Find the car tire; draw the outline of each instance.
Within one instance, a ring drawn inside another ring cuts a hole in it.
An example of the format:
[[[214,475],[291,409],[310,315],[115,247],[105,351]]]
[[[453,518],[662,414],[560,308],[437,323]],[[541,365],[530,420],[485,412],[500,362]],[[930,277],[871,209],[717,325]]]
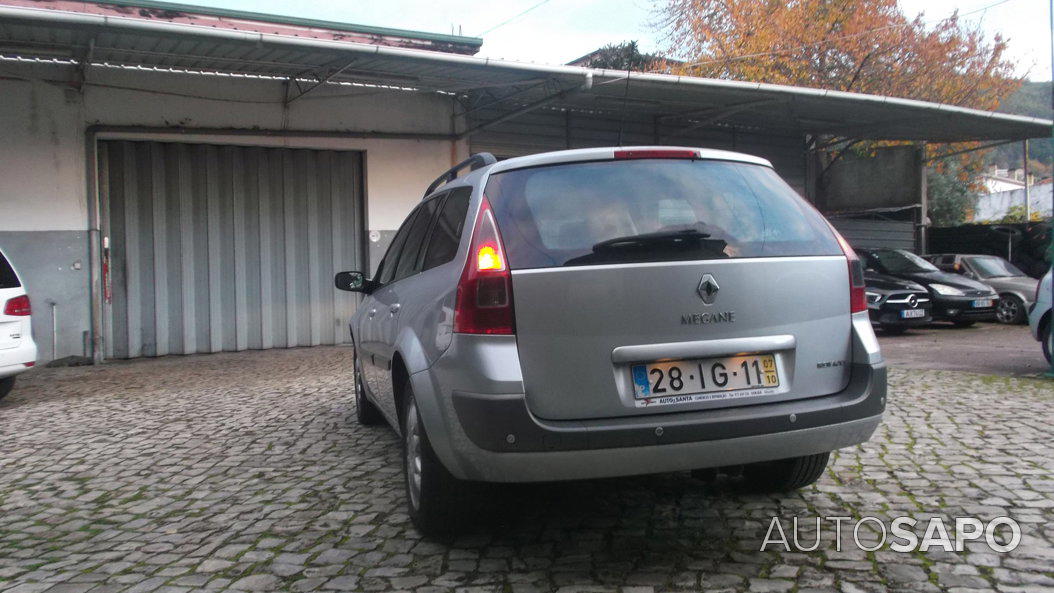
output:
[[[907,328],[903,326],[895,326],[889,325],[887,326],[880,326],[883,333],[887,335],[900,335],[906,332]]]
[[[468,522],[475,498],[473,484],[457,479],[442,464],[431,445],[424,428],[411,387],[407,384],[404,389],[405,411],[403,422],[403,460],[405,492],[410,519],[419,532],[426,536],[437,536],[454,534],[464,529]]]
[[[1011,325],[1016,325],[1025,322],[1026,318],[1026,312],[1024,303],[1018,296],[1008,294],[1006,295],[1001,295],[999,303],[997,307],[996,318],[1000,323]]]
[[[12,376],[4,378],[0,378],[0,400],[9,393],[10,393],[14,386],[15,382],[15,376]]]
[[[1052,349],[1054,349],[1054,344],[1052,344],[1051,327],[1051,322],[1047,321],[1041,328],[1040,333],[1040,339],[1044,356],[1048,364],[1051,364],[1052,358]]]
[[[779,460],[749,464],[744,466],[743,475],[752,490],[763,492],[785,492],[799,489],[815,482],[823,475],[829,461],[830,452]]]
[[[965,328],[972,327],[976,322],[972,320],[960,320],[953,322],[954,326],[960,328]]]
[[[362,379],[362,374],[358,356],[355,352],[353,366],[355,396],[356,412],[356,418],[359,424],[366,426],[370,426],[380,424],[384,420],[382,415],[378,408],[366,397]]]

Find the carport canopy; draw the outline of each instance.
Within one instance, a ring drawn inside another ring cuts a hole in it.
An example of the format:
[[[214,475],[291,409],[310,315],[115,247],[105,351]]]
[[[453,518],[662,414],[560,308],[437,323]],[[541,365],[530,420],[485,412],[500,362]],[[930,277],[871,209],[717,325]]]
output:
[[[602,116],[643,118],[688,129],[728,127],[782,135],[808,135],[860,139],[932,142],[1009,141],[1051,136],[1052,121],[897,98],[789,86],[588,68],[521,63],[447,53],[318,38],[195,25],[126,11],[111,15],[58,9],[45,1],[35,6],[0,6],[0,60],[57,63],[83,70],[90,68],[132,68],[205,74],[259,77],[291,81],[288,102],[310,92],[330,92],[341,85],[367,85],[452,95],[460,99],[466,115],[485,110],[489,119],[460,118],[455,137],[463,137],[537,109],[563,109]]]

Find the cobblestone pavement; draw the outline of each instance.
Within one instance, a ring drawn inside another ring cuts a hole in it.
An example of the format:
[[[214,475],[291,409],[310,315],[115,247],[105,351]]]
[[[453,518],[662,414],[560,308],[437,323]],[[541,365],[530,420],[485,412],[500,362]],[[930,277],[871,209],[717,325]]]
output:
[[[0,407],[0,589],[3,593],[228,590],[392,590],[524,593],[535,591],[823,591],[1054,591],[1054,389],[1044,381],[937,372],[892,371],[888,418],[871,443],[841,452],[819,484],[789,496],[750,495],[729,477],[708,484],[685,474],[499,489],[497,513],[469,535],[450,541],[423,541],[412,528],[404,511],[397,439],[385,428],[363,428],[354,424],[347,348],[321,348],[161,359],[74,369],[41,369],[27,375]],[[966,552],[862,552],[851,546],[837,551],[833,529],[823,528],[818,551],[789,553],[777,545],[758,551],[772,517],[811,519],[816,516],[902,516],[1011,516],[1020,522],[1024,536],[1016,551],[1000,555],[970,543]]]

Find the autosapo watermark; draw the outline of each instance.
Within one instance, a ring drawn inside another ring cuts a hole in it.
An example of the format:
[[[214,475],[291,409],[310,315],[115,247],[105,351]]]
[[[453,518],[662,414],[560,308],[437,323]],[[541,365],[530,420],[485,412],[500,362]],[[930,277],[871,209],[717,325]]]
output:
[[[951,530],[942,517],[933,517],[924,521],[904,516],[894,518],[888,523],[876,517],[864,517],[858,520],[845,516],[830,516],[800,521],[798,517],[793,517],[785,529],[783,519],[773,516],[760,550],[765,551],[777,545],[787,551],[813,552],[820,547],[825,531],[833,532],[836,550],[841,552],[844,533],[851,529],[854,543],[859,550],[873,552],[886,547],[895,552],[927,551],[931,549],[942,549],[949,552],[963,552],[967,541],[982,541],[994,552],[1005,553],[1014,550],[1021,542],[1021,528],[1011,517],[997,517],[986,522],[974,517],[954,517]],[[918,533],[924,524],[926,529],[920,539]],[[801,532],[803,527],[810,527],[808,535]]]

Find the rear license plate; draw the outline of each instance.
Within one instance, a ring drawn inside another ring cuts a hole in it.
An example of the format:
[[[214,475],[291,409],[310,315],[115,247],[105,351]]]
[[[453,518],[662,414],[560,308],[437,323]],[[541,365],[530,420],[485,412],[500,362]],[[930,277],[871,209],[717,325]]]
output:
[[[770,354],[759,355],[685,360],[633,365],[631,370],[637,407],[665,404],[685,403],[769,394],[779,387],[780,382],[774,356]],[[745,392],[733,395],[729,392]]]
[[[926,311],[922,309],[912,309],[908,310],[902,310],[900,313],[901,318],[920,318],[925,317]]]
[[[993,306],[993,299],[980,299],[972,301],[972,306],[975,308],[987,308]]]

